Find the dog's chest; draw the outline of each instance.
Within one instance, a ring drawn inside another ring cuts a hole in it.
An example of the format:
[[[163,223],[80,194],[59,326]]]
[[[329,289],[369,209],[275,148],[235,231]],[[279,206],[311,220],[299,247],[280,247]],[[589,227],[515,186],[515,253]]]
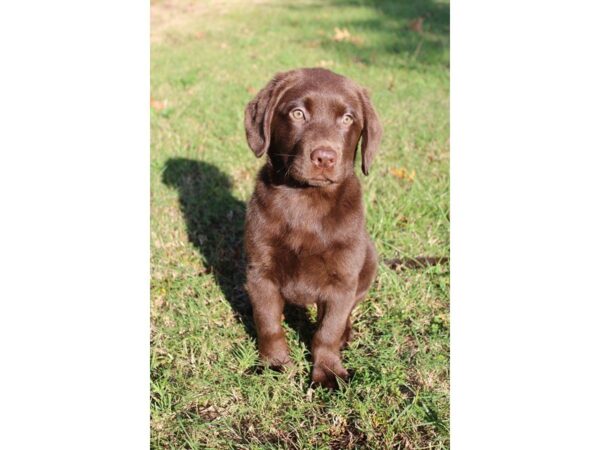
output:
[[[306,304],[314,302],[321,293],[331,288],[336,288],[346,280],[348,254],[352,246],[351,242],[343,242],[336,239],[335,233],[328,229],[326,224],[313,221],[306,221],[295,226],[287,225],[280,236],[280,241],[275,247],[273,262],[277,271],[282,293],[287,300],[299,304]]]
[[[327,208],[317,207],[307,200],[302,202],[297,202],[293,206],[283,203],[280,209],[280,226],[276,245],[299,259],[312,259],[317,256],[326,260],[336,244],[340,244],[338,233],[341,228],[332,218],[335,214],[336,210],[335,206]]]
[[[329,289],[337,287],[342,280],[342,271],[341,262],[334,251],[323,251],[316,253],[307,253],[289,248],[279,249],[276,261],[281,291],[286,300],[299,304],[308,304],[314,302],[321,293]]]

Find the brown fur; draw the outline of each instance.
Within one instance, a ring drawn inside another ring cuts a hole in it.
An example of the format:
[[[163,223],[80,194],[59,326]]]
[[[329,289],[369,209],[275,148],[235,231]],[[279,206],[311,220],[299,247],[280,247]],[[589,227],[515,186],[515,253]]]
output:
[[[245,244],[247,259],[247,288],[252,304],[261,358],[271,366],[286,366],[290,361],[281,321],[285,301],[299,305],[318,304],[318,327],[312,342],[313,369],[312,378],[314,382],[330,387],[336,386],[336,377],[347,379],[348,373],[341,364],[340,350],[351,336],[350,314],[355,305],[364,298],[375,276],[377,260],[375,249],[366,231],[360,183],[354,172],[354,163],[360,139],[363,174],[367,174],[381,138],[381,126],[365,90],[348,79],[324,69],[299,69],[277,75],[247,106],[245,117],[246,132],[249,145],[257,157],[267,153],[267,162],[259,172],[254,193],[249,203],[246,217]],[[325,154],[336,159],[333,167],[321,165],[318,156]]]

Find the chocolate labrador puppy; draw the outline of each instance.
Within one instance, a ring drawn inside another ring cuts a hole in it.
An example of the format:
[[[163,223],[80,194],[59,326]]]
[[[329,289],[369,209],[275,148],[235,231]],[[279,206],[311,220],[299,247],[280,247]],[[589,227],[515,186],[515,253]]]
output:
[[[375,276],[377,261],[376,251],[366,231],[360,183],[353,169],[360,139],[362,170],[366,176],[383,135],[381,126],[366,91],[350,80],[325,69],[312,68],[294,70],[276,75],[247,106],[245,112],[245,127],[248,144],[257,157],[267,154],[267,161],[258,174],[255,190],[248,205],[245,230],[245,246],[247,258],[247,289],[252,304],[260,356],[270,366],[279,367],[291,364],[281,322],[285,301],[300,305],[318,304],[318,327],[312,342],[313,369],[312,381],[331,388],[337,386],[337,377],[346,380],[349,374],[342,365],[340,351],[351,336],[351,311],[365,296]]]

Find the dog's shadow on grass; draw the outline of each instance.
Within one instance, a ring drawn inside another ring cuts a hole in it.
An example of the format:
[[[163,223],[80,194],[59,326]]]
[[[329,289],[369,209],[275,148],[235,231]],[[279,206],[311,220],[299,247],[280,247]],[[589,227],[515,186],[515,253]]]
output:
[[[231,194],[232,182],[229,176],[212,164],[206,162],[183,158],[171,158],[166,162],[161,181],[168,186],[177,189],[179,196],[179,205],[186,223],[188,239],[201,254],[207,268],[213,276],[231,307],[235,318],[243,324],[249,337],[256,341],[256,335],[252,315],[252,308],[244,287],[245,279],[245,260],[243,252],[243,236],[246,205]],[[311,336],[315,330],[315,325],[310,319],[305,309],[286,305],[285,317],[286,323],[297,332],[301,340],[309,349]]]

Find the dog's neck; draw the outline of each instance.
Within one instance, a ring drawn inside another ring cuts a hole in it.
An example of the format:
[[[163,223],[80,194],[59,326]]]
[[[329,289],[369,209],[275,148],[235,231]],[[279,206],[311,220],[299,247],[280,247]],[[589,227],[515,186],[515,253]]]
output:
[[[264,165],[259,174],[259,180],[268,186],[304,190],[322,193],[325,196],[329,196],[338,192],[346,183],[347,179],[356,175],[350,175],[349,177],[345,177],[342,182],[332,183],[320,186],[311,185],[306,182],[297,180],[287,174],[286,171],[278,170],[268,163]]]

